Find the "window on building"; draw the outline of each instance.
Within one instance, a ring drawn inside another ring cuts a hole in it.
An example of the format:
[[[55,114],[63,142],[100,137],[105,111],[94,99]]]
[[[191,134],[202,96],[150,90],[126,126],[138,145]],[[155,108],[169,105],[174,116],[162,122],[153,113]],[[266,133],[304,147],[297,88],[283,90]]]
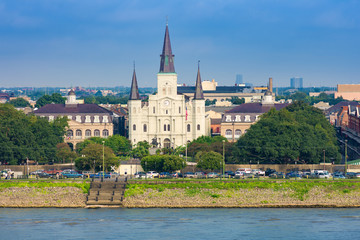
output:
[[[73,139],[73,132],[70,128],[68,131],[67,129],[67,134],[66,135],[68,139]]]
[[[164,124],[164,131],[166,131],[166,124]]]
[[[235,139],[241,138],[240,137],[242,133],[240,129],[236,129],[235,132]]]
[[[104,129],[102,133],[103,134],[103,138],[104,136],[105,138],[109,136],[109,131],[106,129]]]
[[[153,114],[155,114],[155,107],[153,107]]]
[[[108,117],[109,116],[103,116],[103,123],[108,123],[109,122]]]
[[[91,137],[91,130],[87,129],[85,132],[85,137],[87,138]]]
[[[236,115],[235,120],[237,122],[241,122],[241,116],[240,115]]]
[[[100,121],[99,117],[100,116],[96,115],[94,117],[94,123],[99,123]]]
[[[227,122],[231,122],[231,115],[226,115],[226,117],[225,121]]]
[[[260,120],[259,119],[259,115],[256,115],[255,120],[256,121]]]
[[[181,107],[179,107],[179,115],[181,112]]]
[[[225,137],[229,139],[232,139],[232,130],[231,129],[227,129],[225,132]]]
[[[190,132],[191,131],[191,127],[189,123],[187,126],[187,132]]]
[[[147,125],[145,123],[143,126],[143,131],[146,132],[147,132]]]
[[[90,123],[91,121],[91,117],[88,115],[86,115],[85,118],[85,123]]]
[[[250,122],[251,121],[250,116],[251,115],[246,115],[245,118],[245,122]]]
[[[197,129],[199,132],[200,128],[200,124],[197,125]]]
[[[100,130],[96,129],[95,131],[94,129],[94,136],[96,137],[100,137]]]
[[[170,131],[170,124],[167,125],[167,130]]]
[[[81,138],[82,136],[82,131],[78,129],[77,131],[76,129],[76,136],[77,138]]]
[[[136,124],[133,124],[133,131],[136,131]]]
[[[76,119],[76,120],[74,121],[81,122],[81,117],[82,116],[78,115],[77,114]]]
[[[49,116],[49,121],[53,121],[54,120],[54,116]]]
[[[168,114],[168,110],[166,110],[166,114]]]

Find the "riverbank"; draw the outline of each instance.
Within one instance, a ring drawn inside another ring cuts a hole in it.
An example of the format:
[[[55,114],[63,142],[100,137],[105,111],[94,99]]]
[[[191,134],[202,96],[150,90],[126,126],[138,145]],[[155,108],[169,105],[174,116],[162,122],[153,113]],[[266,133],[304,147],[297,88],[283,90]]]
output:
[[[125,198],[123,203],[124,207],[133,208],[257,208],[264,207],[268,208],[301,207],[360,207],[360,183],[348,181],[279,181],[275,182],[257,181],[247,181],[243,182],[222,183],[220,182],[198,183],[186,183],[178,184],[174,183],[160,184],[129,184],[125,194]]]
[[[4,182],[0,182],[0,207],[25,208],[76,208],[81,208],[86,207],[86,198],[90,183],[84,182],[57,182],[35,181],[8,181]]]
[[[236,180],[227,182],[219,181],[130,181],[125,192],[125,197],[123,201],[123,207],[130,208],[279,208],[292,207],[296,208],[309,207],[326,207],[331,208],[360,207],[360,182],[348,180],[335,181],[329,180],[320,181],[312,180],[279,180],[275,181],[259,180]],[[0,182],[0,207],[31,208],[87,208],[86,199],[90,186],[90,181],[4,181]],[[96,208],[105,206],[92,206]]]

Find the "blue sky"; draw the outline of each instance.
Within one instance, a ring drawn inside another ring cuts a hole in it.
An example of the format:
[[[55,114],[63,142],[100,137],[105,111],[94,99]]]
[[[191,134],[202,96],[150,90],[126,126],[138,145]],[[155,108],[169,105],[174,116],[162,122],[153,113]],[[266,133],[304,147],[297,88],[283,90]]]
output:
[[[135,60],[139,87],[156,87],[156,75],[159,69],[160,59],[167,15],[169,20],[169,27],[173,53],[175,54],[175,66],[179,83],[195,84],[197,61],[201,60],[201,74],[203,80],[215,79],[221,85],[234,85],[236,74],[243,74],[244,81],[259,85],[265,85],[269,77],[273,77],[275,87],[289,86],[291,77],[303,77],[305,86],[334,86],[338,83],[360,83],[360,1],[356,0],[187,0],[150,1],[138,0],[0,0],[0,86],[6,87],[15,86],[82,86],[86,87],[107,86],[130,86],[134,60]]]

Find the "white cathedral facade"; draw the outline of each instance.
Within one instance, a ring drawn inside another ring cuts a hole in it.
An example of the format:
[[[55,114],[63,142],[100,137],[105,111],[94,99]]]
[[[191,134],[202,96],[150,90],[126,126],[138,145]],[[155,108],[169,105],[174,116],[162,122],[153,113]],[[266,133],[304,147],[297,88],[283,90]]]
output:
[[[157,76],[157,94],[149,96],[148,102],[141,102],[139,95],[136,74],[134,69],[129,101],[128,100],[129,120],[129,138],[133,145],[140,141],[146,141],[160,148],[173,148],[184,145],[188,142],[206,134],[205,117],[205,101],[202,88],[199,67],[196,80],[196,87],[194,97],[191,101],[184,95],[177,93],[177,76],[174,66],[174,56],[172,53],[168,28],[167,24],[166,26],[163,50],[161,55],[160,70]]]

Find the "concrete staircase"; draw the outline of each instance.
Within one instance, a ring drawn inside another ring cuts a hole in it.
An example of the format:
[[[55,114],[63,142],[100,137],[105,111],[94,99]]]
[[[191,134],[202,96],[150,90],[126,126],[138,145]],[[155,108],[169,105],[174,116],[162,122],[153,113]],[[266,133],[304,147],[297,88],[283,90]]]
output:
[[[126,186],[126,182],[124,181],[106,181],[102,182],[98,181],[100,182],[92,182],[90,188],[86,204],[89,205],[101,205],[122,206],[122,203]]]

